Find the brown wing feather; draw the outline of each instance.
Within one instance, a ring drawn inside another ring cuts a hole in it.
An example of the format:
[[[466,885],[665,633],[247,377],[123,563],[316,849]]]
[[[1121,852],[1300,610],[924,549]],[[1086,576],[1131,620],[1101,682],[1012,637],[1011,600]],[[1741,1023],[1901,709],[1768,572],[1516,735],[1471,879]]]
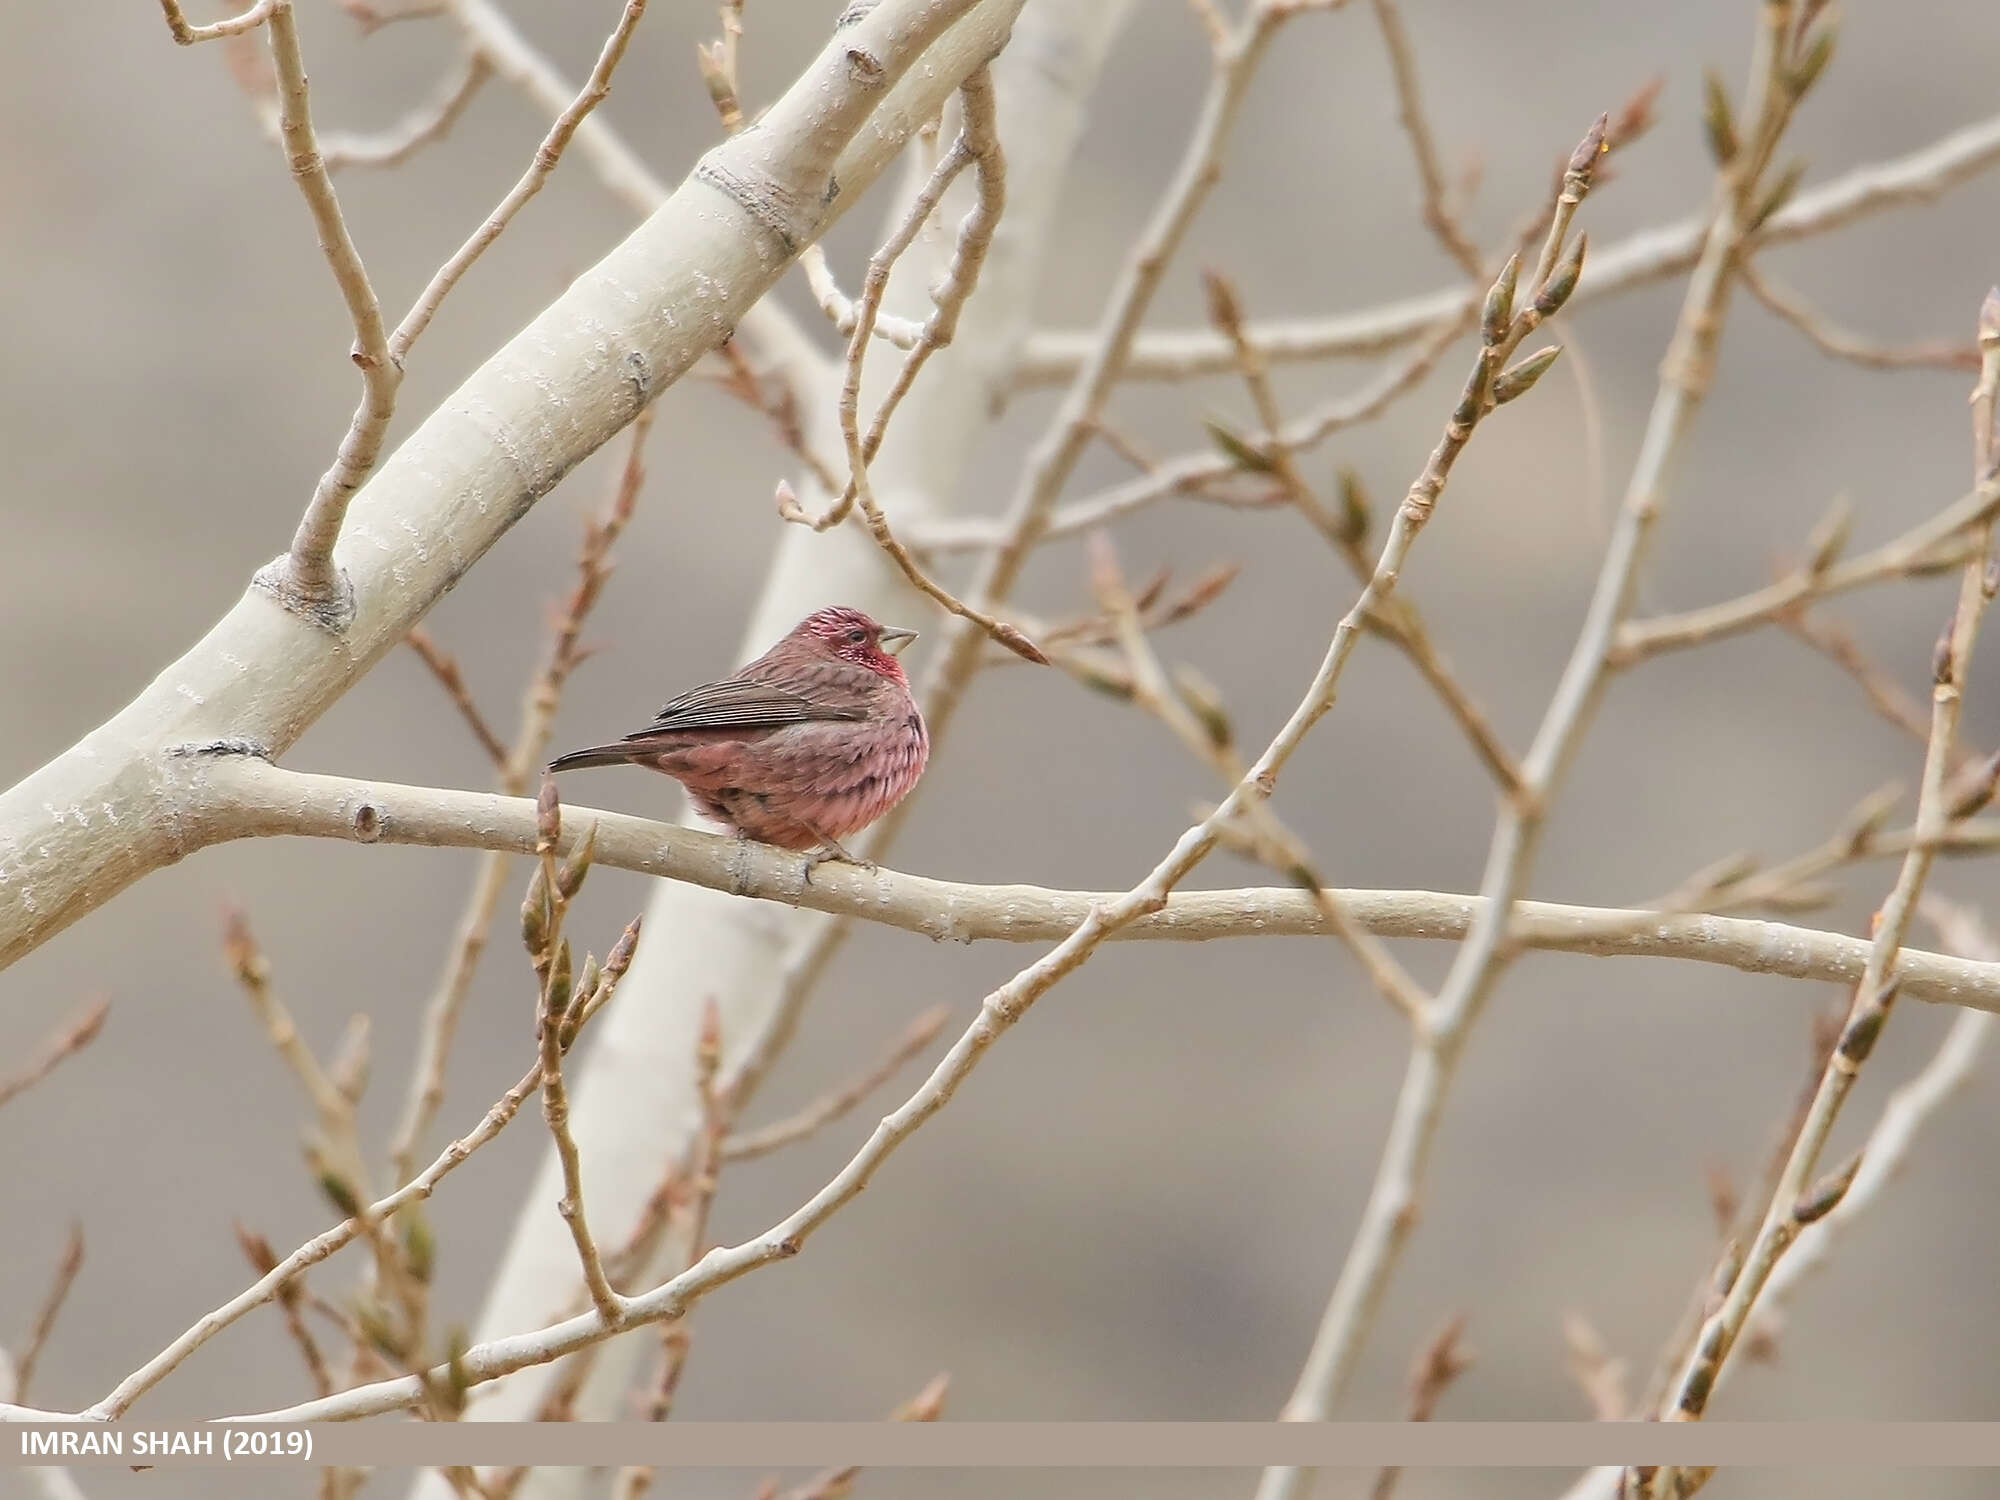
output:
[[[826,705],[767,682],[738,677],[696,687],[667,702],[647,728],[625,737],[628,741],[642,740],[669,733],[724,729],[761,729],[814,721],[855,721],[867,716],[861,707]]]

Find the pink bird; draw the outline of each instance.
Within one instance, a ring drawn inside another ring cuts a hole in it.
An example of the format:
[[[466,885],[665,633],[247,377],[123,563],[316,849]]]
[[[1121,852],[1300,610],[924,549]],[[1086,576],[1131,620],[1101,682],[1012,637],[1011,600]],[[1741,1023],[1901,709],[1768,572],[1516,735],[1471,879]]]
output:
[[[839,843],[882,817],[910,792],[926,767],[929,746],[927,729],[896,653],[915,638],[915,631],[884,627],[857,609],[833,606],[810,615],[767,652],[728,678],[691,689],[667,703],[649,726],[616,742],[569,752],[549,763],[550,772],[626,763],[652,767],[681,781],[699,811],[743,836],[787,849],[813,853],[806,869],[831,858],[857,862]]]

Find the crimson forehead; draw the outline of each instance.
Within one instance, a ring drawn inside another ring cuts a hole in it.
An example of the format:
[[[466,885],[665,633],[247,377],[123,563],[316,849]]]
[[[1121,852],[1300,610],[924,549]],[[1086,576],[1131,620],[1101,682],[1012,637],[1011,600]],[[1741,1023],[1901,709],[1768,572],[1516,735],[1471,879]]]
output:
[[[871,631],[878,628],[872,620],[859,611],[849,608],[835,608],[822,611],[813,617],[812,625],[815,630],[828,632],[860,627]]]

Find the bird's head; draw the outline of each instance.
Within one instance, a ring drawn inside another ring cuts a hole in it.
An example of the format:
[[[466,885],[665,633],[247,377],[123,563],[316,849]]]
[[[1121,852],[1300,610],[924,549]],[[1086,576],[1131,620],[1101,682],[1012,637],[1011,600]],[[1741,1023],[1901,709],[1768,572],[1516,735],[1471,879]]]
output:
[[[793,637],[820,654],[844,660],[900,683],[908,680],[895,654],[917,637],[913,630],[882,626],[860,610],[839,606],[823,609],[807,617],[792,632]]]

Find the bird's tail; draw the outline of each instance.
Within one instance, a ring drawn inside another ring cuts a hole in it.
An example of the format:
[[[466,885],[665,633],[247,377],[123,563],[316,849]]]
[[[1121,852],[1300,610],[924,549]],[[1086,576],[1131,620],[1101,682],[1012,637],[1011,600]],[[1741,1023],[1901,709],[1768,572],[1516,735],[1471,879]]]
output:
[[[570,770],[630,763],[632,758],[631,747],[616,744],[591,747],[570,752],[559,756],[548,764],[547,770],[552,773]]]

